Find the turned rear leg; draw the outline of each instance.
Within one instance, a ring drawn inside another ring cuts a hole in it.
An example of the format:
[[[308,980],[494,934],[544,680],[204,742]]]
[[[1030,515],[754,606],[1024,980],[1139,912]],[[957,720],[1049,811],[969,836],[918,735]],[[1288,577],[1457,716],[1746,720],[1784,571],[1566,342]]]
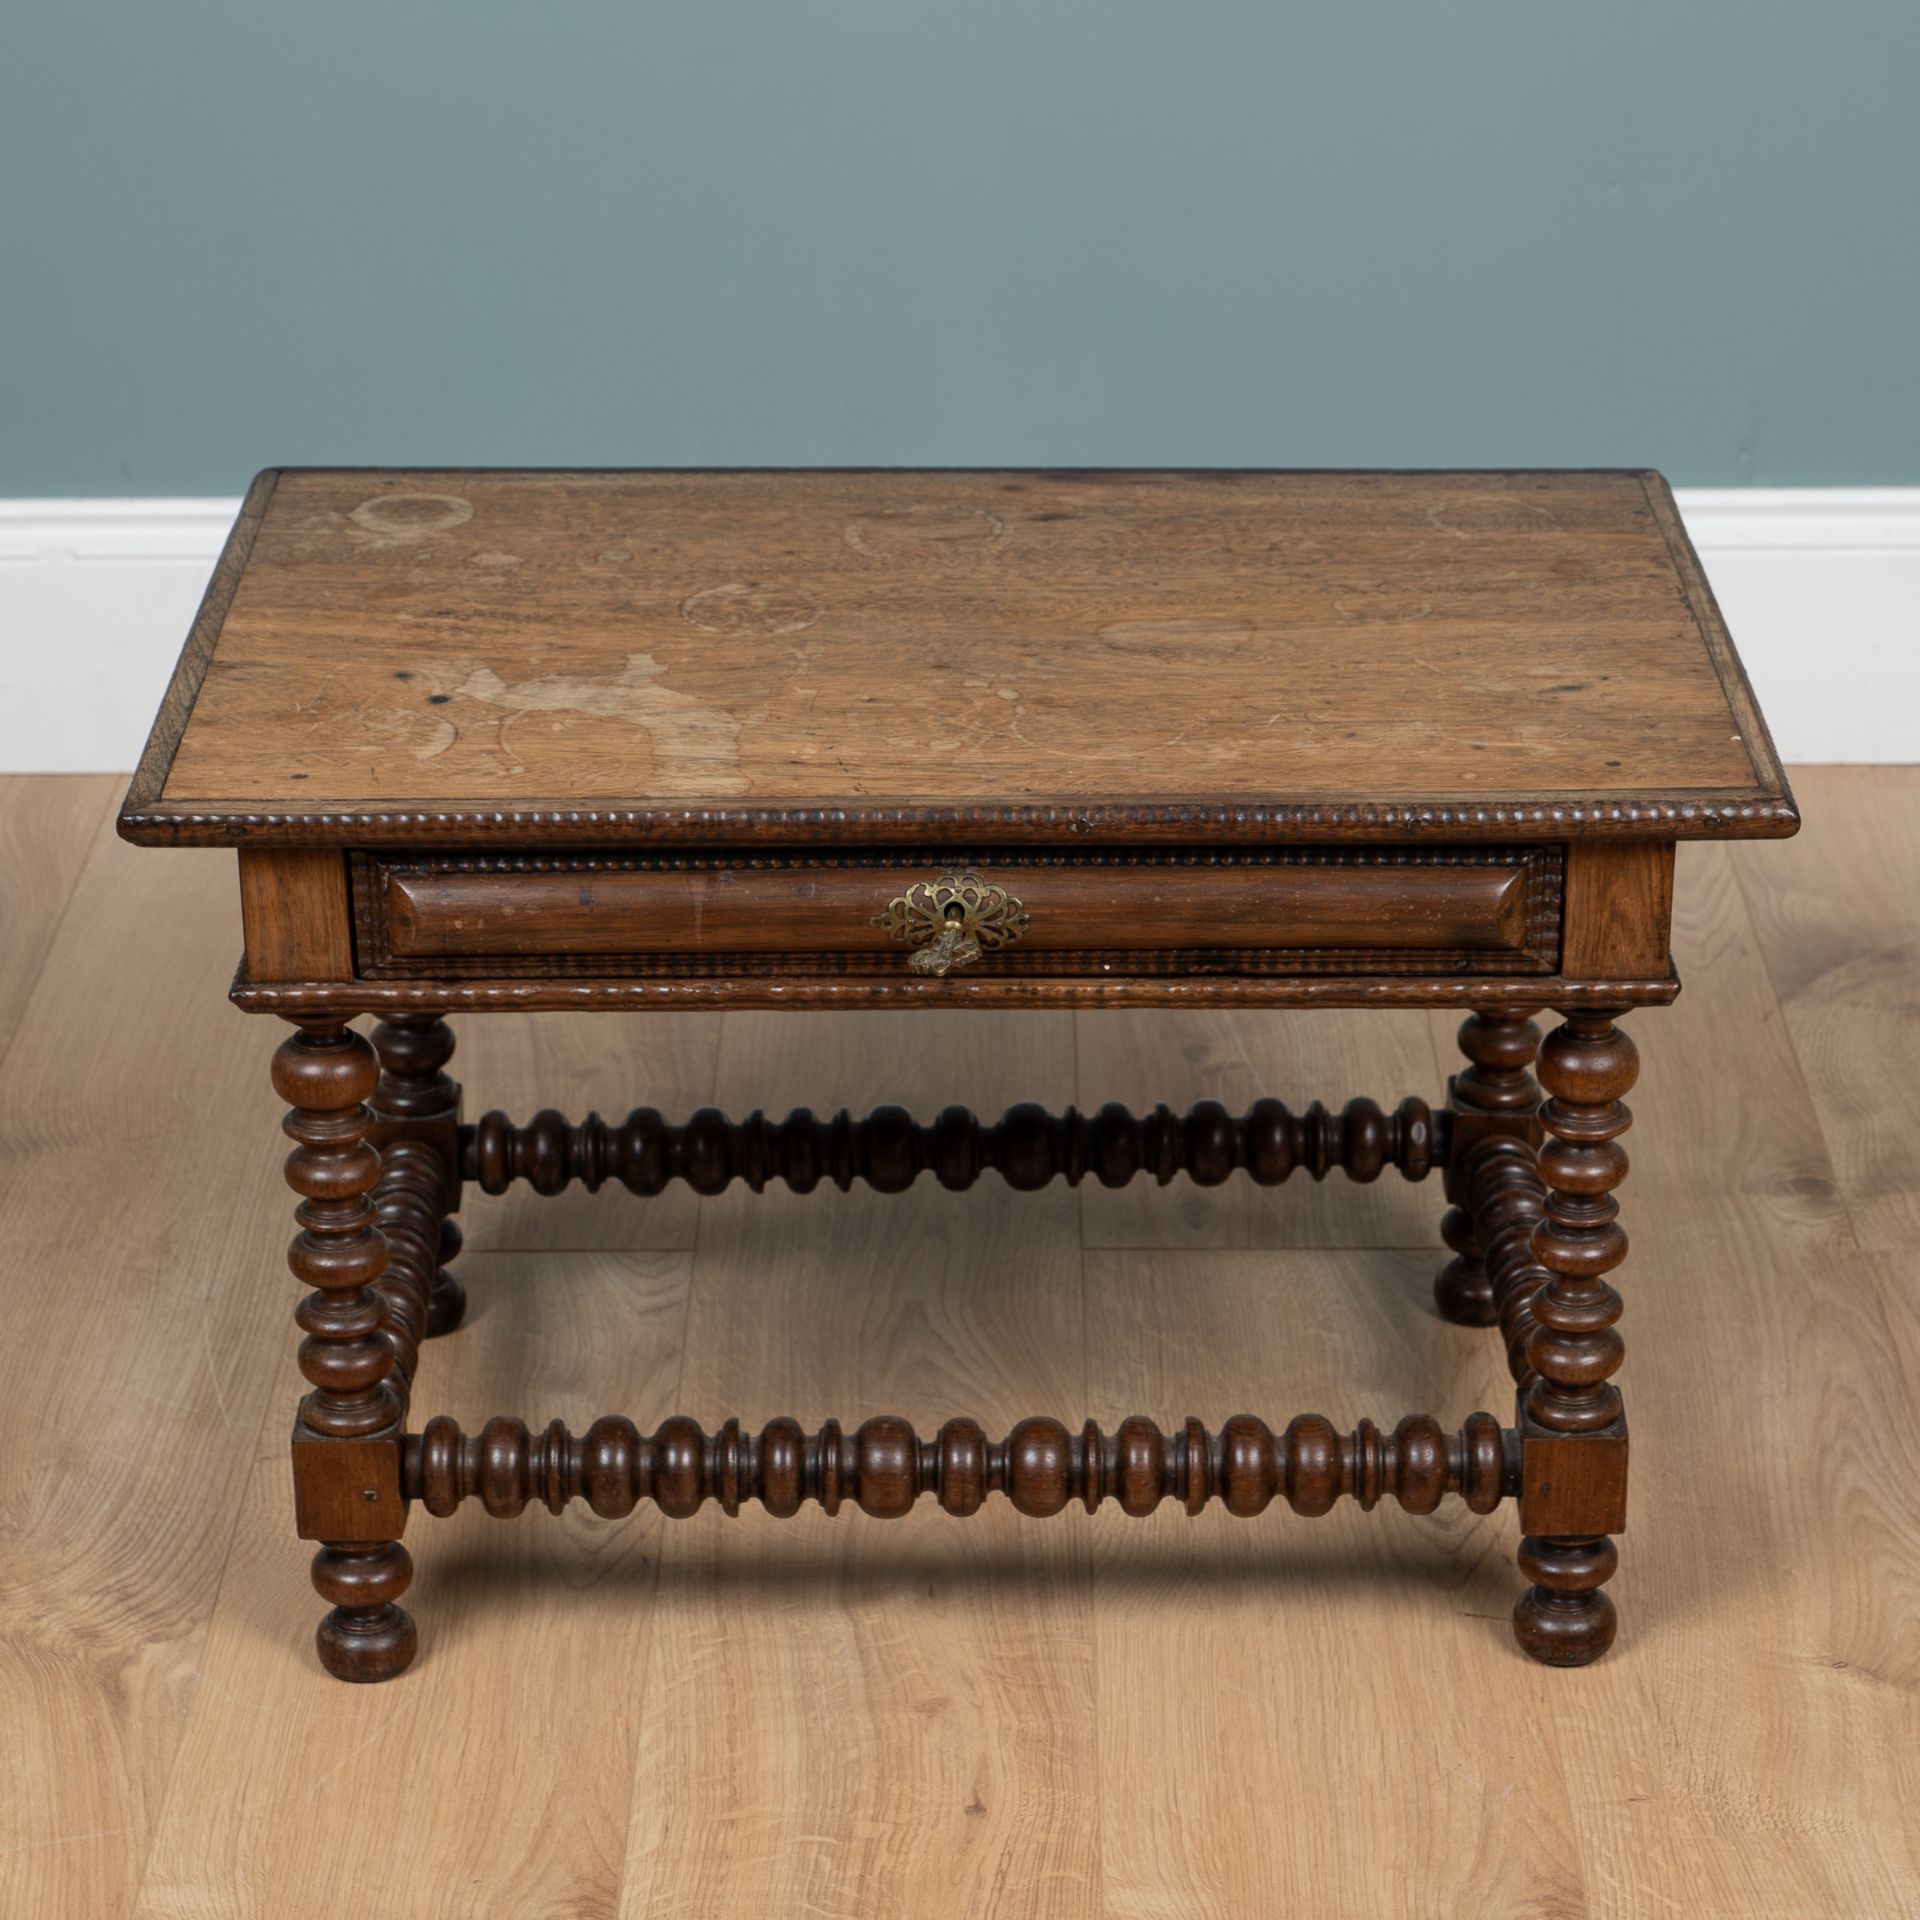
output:
[[[402,1228],[421,1241],[427,1306],[421,1337],[432,1338],[458,1327],[467,1304],[462,1283],[449,1269],[461,1246],[461,1232],[451,1216],[461,1198],[458,1140],[461,1089],[444,1069],[455,1051],[455,1035],[438,1013],[396,1013],[375,1027],[372,1040],[382,1066],[378,1085],[369,1102],[375,1116],[374,1141],[390,1164],[419,1155],[403,1202],[381,1193],[382,1224],[393,1238]]]
[[[1460,1325],[1493,1326],[1500,1318],[1487,1262],[1487,1240],[1470,1200],[1475,1164],[1491,1144],[1517,1139],[1537,1145],[1540,1091],[1531,1071],[1540,1041],[1540,1028],[1522,1012],[1491,1008],[1473,1013],[1459,1027],[1458,1042],[1470,1065],[1448,1082],[1451,1144],[1445,1187],[1451,1204],[1442,1221],[1442,1237],[1455,1256],[1438,1273],[1433,1293],[1441,1316]]]

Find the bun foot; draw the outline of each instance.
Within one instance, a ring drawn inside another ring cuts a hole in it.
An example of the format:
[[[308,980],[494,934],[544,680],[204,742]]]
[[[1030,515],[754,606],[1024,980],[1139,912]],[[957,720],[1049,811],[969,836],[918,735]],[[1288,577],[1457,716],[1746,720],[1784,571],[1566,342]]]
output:
[[[1434,1306],[1440,1310],[1440,1319],[1451,1321],[1455,1327],[1499,1327],[1501,1309],[1494,1305],[1494,1286],[1476,1253],[1454,1255],[1434,1278]],[[1455,1234],[1473,1237],[1473,1225],[1461,1208],[1453,1208],[1441,1227],[1449,1246],[1456,1245]]]
[[[396,1603],[412,1579],[412,1562],[405,1548],[396,1542],[372,1545],[322,1546],[316,1554],[312,1568],[313,1585],[322,1598],[335,1603],[316,1630],[316,1645],[322,1665],[335,1678],[357,1684],[389,1680],[407,1669],[417,1650],[417,1631],[412,1617]]]
[[[444,1269],[437,1271],[429,1292],[426,1337],[433,1338],[452,1332],[459,1326],[463,1318],[467,1302],[465,1290],[458,1277]]]
[[[1514,1605],[1513,1630],[1520,1648],[1539,1663],[1557,1667],[1584,1666],[1600,1658],[1614,1642],[1618,1617],[1613,1602],[1600,1586],[1617,1568],[1617,1553],[1610,1538],[1568,1541],[1528,1537],[1521,1542],[1519,1568],[1533,1583]]]

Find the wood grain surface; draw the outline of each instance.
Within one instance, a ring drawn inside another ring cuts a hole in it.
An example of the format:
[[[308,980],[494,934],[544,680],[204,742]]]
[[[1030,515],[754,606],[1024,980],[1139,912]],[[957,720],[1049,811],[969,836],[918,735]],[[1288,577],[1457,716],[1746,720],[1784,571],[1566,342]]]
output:
[[[112,776],[9,776],[0,776],[0,1046],[3,1061],[26,998],[52,942],[80,870],[79,850],[92,841],[105,795],[117,784]]]
[[[384,871],[386,923],[394,955],[422,960],[450,956],[861,951],[900,954],[902,945],[879,922],[890,901],[938,875],[936,862],[914,867],[806,866],[795,869],[500,871],[490,862],[468,869],[429,863]],[[1470,864],[1354,866],[1034,866],[980,862],[979,876],[1020,901],[1027,919],[1016,935],[1022,953],[1170,949],[1519,949],[1528,937],[1527,869],[1520,858]]]
[[[1169,806],[1230,825],[1235,808],[1276,803],[1331,820],[1397,803],[1482,808],[1554,795],[1583,821],[1679,808],[1686,831],[1791,831],[1791,805],[1739,667],[1658,476],[1633,473],[1398,474],[857,472],[549,473],[299,471],[262,477],[192,642],[129,805],[130,834],[241,838],[347,815],[480,816],[492,811],[644,812],[775,825],[820,809],[869,817],[1113,807],[1117,823]]]
[[[1920,1083],[1920,768],[1824,768],[1809,777],[1826,820],[1826,830],[1761,871],[1745,860],[1737,865],[1788,1030],[1807,1070],[1823,1136],[1845,1183],[1852,1226],[1862,1246],[1909,1260],[1920,1243],[1920,1200],[1912,1090]],[[1872,845],[1875,865],[1869,876],[1854,862],[1831,857],[1834,846]],[[1908,1089],[1905,1109],[1886,1098],[1888,1088]]]
[[[385,1689],[335,1687],[304,1651],[314,1605],[287,1521],[285,1426],[296,1387],[270,1023],[221,1005],[234,945],[230,861],[131,853],[109,834],[63,836],[68,904],[31,979],[7,984],[15,1038],[0,1085],[0,1279],[10,1318],[0,1353],[0,1913],[46,1916],[776,1915],[1520,1915],[1878,1920],[1920,1908],[1919,1323],[1900,1227],[1920,1209],[1912,1155],[1903,953],[1920,941],[1920,888],[1888,882],[1920,807],[1913,773],[1805,773],[1807,865],[1788,876],[1778,850],[1681,849],[1674,952],[1690,987],[1674,1008],[1640,1011],[1624,1292],[1637,1485],[1617,1581],[1622,1638],[1599,1666],[1553,1674],[1511,1650],[1512,1516],[1339,1511],[1317,1521],[1099,1517],[771,1521],[461,1517],[411,1529],[423,1660]],[[470,1324],[428,1352],[419,1413],[700,1414],[1090,1410],[1103,1418],[1316,1407],[1339,1420],[1425,1403],[1448,1419],[1500,1402],[1499,1341],[1427,1313],[1437,1187],[1371,1187],[943,1194],[472,1196],[465,1209]],[[792,1105],[1218,1098],[1438,1094],[1458,1015],[1214,1014],[680,1015],[671,1020],[469,1019],[454,1064],[475,1106]]]

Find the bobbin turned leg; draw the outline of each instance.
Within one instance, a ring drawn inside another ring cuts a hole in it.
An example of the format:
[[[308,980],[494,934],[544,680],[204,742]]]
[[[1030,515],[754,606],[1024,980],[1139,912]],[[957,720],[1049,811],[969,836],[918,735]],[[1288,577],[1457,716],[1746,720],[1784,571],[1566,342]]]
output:
[[[402,1223],[427,1239],[431,1270],[427,1277],[427,1309],[423,1337],[431,1338],[454,1330],[463,1318],[466,1301],[463,1285],[449,1269],[463,1242],[452,1216],[461,1201],[459,1129],[461,1089],[444,1070],[455,1049],[455,1035],[442,1017],[432,1013],[396,1013],[373,1029],[373,1043],[381,1065],[380,1081],[370,1100],[375,1122],[372,1137],[390,1173],[378,1202],[382,1225],[391,1237]],[[398,1169],[409,1165],[410,1178],[401,1178]]]
[[[299,1536],[320,1542],[312,1567],[314,1588],[332,1606],[315,1635],[322,1664],[336,1677],[353,1681],[384,1680],[404,1670],[416,1650],[415,1624],[397,1603],[411,1579],[411,1559],[398,1539],[407,1515],[401,1472],[404,1379],[396,1380],[396,1348],[386,1329],[389,1307],[379,1291],[389,1258],[371,1198],[382,1165],[369,1137],[373,1119],[365,1103],[379,1076],[369,1042],[337,1021],[303,1024],[275,1053],[272,1083],[291,1108],[282,1125],[296,1145],[285,1163],[286,1180],[301,1197],[288,1260],[295,1277],[313,1289],[295,1315],[305,1334],[298,1359],[310,1387],[295,1422],[292,1451]]]
[[[1449,1081],[1448,1096],[1452,1141],[1445,1183],[1450,1206],[1442,1222],[1442,1237],[1455,1256],[1437,1275],[1433,1292],[1441,1316],[1460,1325],[1491,1326],[1499,1320],[1499,1306],[1487,1266],[1487,1236],[1472,1204],[1473,1175],[1488,1149],[1513,1140],[1538,1145],[1540,1088],[1530,1072],[1540,1041],[1540,1028],[1523,1012],[1488,1008],[1469,1015],[1458,1030],[1458,1042],[1470,1065]]]
[[[1616,1009],[1574,1012],[1545,1040],[1539,1073],[1548,1095],[1540,1116],[1548,1137],[1538,1159],[1546,1191],[1544,1216],[1534,1230],[1533,1258],[1548,1276],[1532,1297],[1526,1356],[1532,1374],[1520,1393],[1522,1569],[1532,1583],[1514,1609],[1514,1632],[1523,1650],[1550,1665],[1582,1665],[1601,1657],[1616,1635],[1616,1610],[1603,1588],[1618,1564],[1611,1537],[1624,1527],[1628,1443],[1621,1396],[1611,1377],[1621,1365],[1620,1297],[1606,1278],[1628,1251],[1613,1193],[1627,1173],[1628,1157],[1617,1141],[1632,1119],[1623,1099],[1637,1076],[1637,1052],[1631,1039],[1614,1025]]]

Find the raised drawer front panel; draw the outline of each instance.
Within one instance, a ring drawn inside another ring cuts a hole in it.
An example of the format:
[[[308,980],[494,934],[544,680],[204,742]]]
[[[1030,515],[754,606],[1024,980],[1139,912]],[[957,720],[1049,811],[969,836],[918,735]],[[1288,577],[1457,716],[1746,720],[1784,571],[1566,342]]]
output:
[[[1196,973],[1274,975],[1361,971],[1385,974],[1552,974],[1559,960],[1562,849],[1524,848],[1277,850],[1224,855],[1196,851],[1111,855],[1060,853],[798,856],[644,853],[595,855],[355,854],[353,888],[359,972],[373,978],[508,976],[520,970],[617,977],[893,974],[934,969],[913,955],[952,922],[951,945],[970,977]]]

